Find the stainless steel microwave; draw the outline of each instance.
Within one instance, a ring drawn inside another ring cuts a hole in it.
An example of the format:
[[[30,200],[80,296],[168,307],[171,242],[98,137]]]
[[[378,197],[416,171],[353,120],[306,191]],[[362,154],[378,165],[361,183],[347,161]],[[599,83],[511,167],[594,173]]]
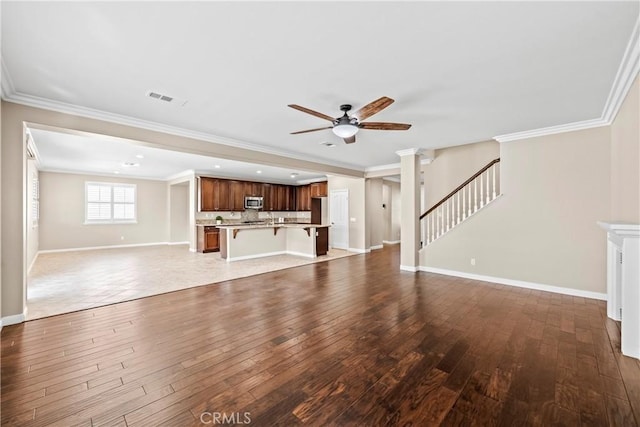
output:
[[[262,209],[263,207],[263,197],[251,196],[245,196],[244,201],[244,208],[247,209]]]

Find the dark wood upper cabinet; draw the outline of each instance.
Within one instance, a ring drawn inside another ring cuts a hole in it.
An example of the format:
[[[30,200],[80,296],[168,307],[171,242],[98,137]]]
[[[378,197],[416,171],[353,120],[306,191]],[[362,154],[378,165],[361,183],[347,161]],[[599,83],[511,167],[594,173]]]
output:
[[[302,185],[297,187],[296,188],[296,211],[311,211],[311,200],[310,185]]]
[[[310,185],[310,189],[311,197],[326,197],[327,195],[327,183],[328,182],[324,181],[323,182],[311,183]]]
[[[199,177],[199,211],[244,211],[244,196],[263,196],[263,211],[311,211],[311,197],[323,197],[327,195],[327,182],[314,183],[307,185],[297,186],[252,182],[219,178]]]
[[[214,210],[219,211],[225,211],[230,210],[230,200],[229,181],[222,179],[215,179],[216,182],[214,186]]]
[[[214,211],[214,194],[215,179],[211,178],[203,177],[199,177],[199,188],[200,198],[199,211]]]
[[[262,183],[261,186],[261,194],[260,194],[263,198],[263,211],[270,211],[274,210],[274,206],[272,202],[271,197],[274,185],[266,183]]]
[[[229,180],[230,210],[235,211],[239,211],[244,210],[244,206],[245,188],[243,181]]]

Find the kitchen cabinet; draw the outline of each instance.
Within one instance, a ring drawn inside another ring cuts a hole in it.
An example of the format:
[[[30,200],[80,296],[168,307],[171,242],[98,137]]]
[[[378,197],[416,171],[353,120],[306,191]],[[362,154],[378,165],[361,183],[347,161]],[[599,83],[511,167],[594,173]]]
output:
[[[215,179],[211,178],[203,177],[199,177],[199,199],[200,203],[199,206],[199,211],[214,211],[214,193]]]
[[[319,227],[315,229],[316,231],[316,255],[318,256],[322,255],[326,255],[328,251],[328,227]]]
[[[311,200],[310,185],[302,185],[297,187],[296,188],[296,211],[311,211]]]
[[[229,210],[230,206],[229,185],[229,181],[221,179],[216,179],[214,185],[214,211],[225,211]]]
[[[327,183],[328,182],[324,181],[323,182],[311,183],[310,185],[310,189],[311,197],[326,197],[327,195]]]
[[[214,226],[198,226],[197,239],[197,248],[198,252],[205,253],[219,251],[220,247],[219,241],[220,232],[218,228]]]
[[[229,210],[229,184],[227,180],[204,177],[200,177],[199,180],[199,211],[203,212],[212,211],[224,211]]]
[[[312,183],[308,185],[296,186],[280,184],[274,184],[206,177],[198,177],[199,187],[199,212],[224,211],[244,211],[244,196],[263,196],[263,211],[311,211],[311,199],[317,197],[325,197],[327,193],[327,182]]]
[[[274,185],[266,183],[263,183],[262,186],[261,196],[263,197],[263,211],[271,211],[275,210],[275,204],[272,199],[272,194]]]
[[[244,206],[245,188],[243,181],[229,180],[229,199],[230,203],[229,210],[234,211],[240,211],[244,210]]]

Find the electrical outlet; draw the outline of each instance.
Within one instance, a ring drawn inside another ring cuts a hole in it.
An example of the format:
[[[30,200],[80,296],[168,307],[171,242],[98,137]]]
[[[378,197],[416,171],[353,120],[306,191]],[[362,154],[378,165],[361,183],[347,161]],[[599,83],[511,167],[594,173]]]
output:
[[[350,218],[350,222],[355,223],[356,222],[356,218],[352,217]]]
[[[120,237],[122,241],[123,240],[126,238],[123,236]]]
[[[471,258],[470,260],[470,264],[473,266],[477,265],[476,264],[476,260],[475,258]]]

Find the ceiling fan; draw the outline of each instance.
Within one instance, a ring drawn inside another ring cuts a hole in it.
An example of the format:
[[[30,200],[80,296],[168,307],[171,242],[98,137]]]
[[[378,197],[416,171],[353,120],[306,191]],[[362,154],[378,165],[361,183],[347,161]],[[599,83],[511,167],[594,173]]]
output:
[[[359,129],[380,130],[406,130],[410,128],[411,124],[381,122],[361,122],[392,104],[394,100],[387,97],[381,97],[358,110],[350,116],[348,114],[352,107],[350,104],[344,104],[340,106],[340,110],[344,112],[343,116],[335,118],[295,104],[287,105],[290,107],[298,110],[332,122],[332,126],[325,127],[293,132],[290,134],[298,134],[319,131],[319,130],[330,129],[338,136],[342,138],[346,144],[355,143],[355,135]]]

